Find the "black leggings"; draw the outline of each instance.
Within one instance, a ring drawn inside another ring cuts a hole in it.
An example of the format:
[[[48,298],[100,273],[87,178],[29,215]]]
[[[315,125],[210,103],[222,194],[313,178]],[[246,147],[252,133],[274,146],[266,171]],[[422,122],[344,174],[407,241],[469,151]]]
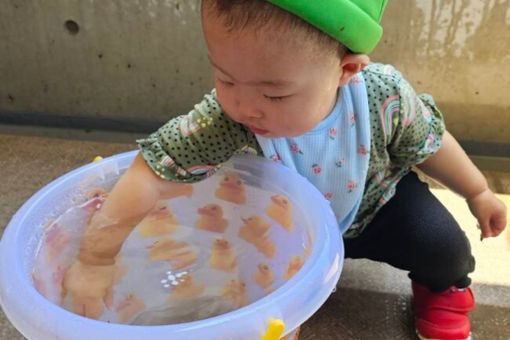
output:
[[[346,258],[364,258],[387,263],[397,268],[409,271],[409,276],[413,281],[426,286],[434,292],[441,292],[452,286],[464,288],[470,285],[471,281],[468,274],[474,270],[475,263],[468,239],[453,217],[428,189],[428,185],[420,181],[415,173],[411,172],[403,178],[397,185],[395,196],[380,209],[372,221],[358,238],[344,239]]]

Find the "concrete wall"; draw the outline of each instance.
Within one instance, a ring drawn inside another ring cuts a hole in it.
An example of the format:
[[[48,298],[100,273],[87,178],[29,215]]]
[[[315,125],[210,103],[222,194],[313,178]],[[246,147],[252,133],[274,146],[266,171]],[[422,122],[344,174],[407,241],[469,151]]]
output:
[[[0,114],[14,116],[29,112],[35,115],[53,114],[58,116],[107,117],[163,121],[176,114],[186,113],[213,85],[206,57],[199,19],[199,0],[5,0],[0,3]],[[390,0],[384,20],[385,35],[372,56],[373,60],[392,63],[404,73],[418,91],[425,91],[433,94],[445,114],[449,128],[458,139],[510,143],[510,71],[510,0]]]
[[[418,90],[431,93],[438,103],[446,119],[448,128],[458,139],[510,143],[510,0],[440,0],[420,1],[390,0],[383,22],[385,32],[382,43],[378,47],[372,57],[377,60],[392,63],[398,67]]]

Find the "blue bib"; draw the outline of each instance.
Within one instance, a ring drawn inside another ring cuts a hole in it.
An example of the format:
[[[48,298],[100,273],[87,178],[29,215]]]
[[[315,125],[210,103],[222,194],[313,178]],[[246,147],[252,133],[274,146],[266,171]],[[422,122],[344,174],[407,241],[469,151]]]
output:
[[[346,231],[352,223],[361,202],[368,169],[370,150],[370,127],[368,101],[364,78],[360,72],[353,77],[349,83],[341,88],[335,107],[329,115],[312,130],[301,136],[292,138],[279,138],[269,139],[256,134],[256,137],[265,157],[280,162],[304,176],[320,190],[329,201],[336,216],[342,233]]]

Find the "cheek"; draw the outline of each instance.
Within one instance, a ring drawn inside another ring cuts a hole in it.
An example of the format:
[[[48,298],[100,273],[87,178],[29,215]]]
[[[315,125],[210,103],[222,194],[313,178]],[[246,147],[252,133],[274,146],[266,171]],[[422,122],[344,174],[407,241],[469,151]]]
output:
[[[299,126],[303,127],[309,127],[309,125],[313,123],[316,119],[318,108],[317,103],[312,101],[310,97],[307,99],[303,100],[292,107],[292,117]]]
[[[311,99],[301,103],[296,109],[294,113],[293,125],[295,125],[296,132],[303,134],[313,129],[324,119],[327,114],[327,111],[324,115],[325,105],[319,101],[315,101]]]
[[[217,98],[220,105],[226,113],[232,112],[231,108],[232,108],[233,99],[228,90],[223,89],[220,85],[216,84],[216,86]]]
[[[291,105],[282,106],[282,107],[271,115],[274,124],[280,127],[280,133],[288,137],[293,137],[301,135],[311,129],[313,124],[310,121],[310,108],[304,103],[296,103],[296,102]]]
[[[325,88],[324,90],[317,93],[310,99],[309,103],[310,117],[313,117],[313,120],[317,120],[321,121],[329,114],[334,107],[336,102],[336,97],[337,89],[329,88]]]

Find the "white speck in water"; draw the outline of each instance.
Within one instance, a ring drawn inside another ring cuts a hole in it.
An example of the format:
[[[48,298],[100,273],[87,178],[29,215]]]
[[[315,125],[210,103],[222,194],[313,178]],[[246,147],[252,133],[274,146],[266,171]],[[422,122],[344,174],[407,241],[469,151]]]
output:
[[[167,275],[171,275],[173,273],[171,271],[167,271],[166,273]]]
[[[169,281],[165,279],[162,279],[161,282],[163,284],[167,283]]]
[[[173,281],[174,279],[175,281],[175,276],[173,275],[168,275],[168,279]]]
[[[171,284],[175,286],[178,285],[178,281],[172,281]]]

